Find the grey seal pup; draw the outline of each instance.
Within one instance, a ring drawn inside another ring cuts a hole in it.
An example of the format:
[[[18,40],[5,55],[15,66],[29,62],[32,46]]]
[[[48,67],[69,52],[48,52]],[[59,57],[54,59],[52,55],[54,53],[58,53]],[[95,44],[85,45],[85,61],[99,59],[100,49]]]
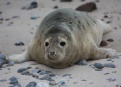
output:
[[[70,9],[60,9],[55,11],[54,11],[47,15],[42,21],[34,37],[28,46],[28,48],[23,53],[11,56],[7,58],[10,61],[19,62],[23,62],[31,60],[33,60],[41,64],[47,65],[47,66],[55,68],[64,68],[75,64],[83,59],[85,60],[90,59],[101,59],[115,57],[121,55],[114,50],[109,48],[100,48],[99,46],[101,42],[103,34],[107,33],[112,30],[111,29],[110,26],[102,21],[95,18],[83,12],[78,12],[74,10]]]

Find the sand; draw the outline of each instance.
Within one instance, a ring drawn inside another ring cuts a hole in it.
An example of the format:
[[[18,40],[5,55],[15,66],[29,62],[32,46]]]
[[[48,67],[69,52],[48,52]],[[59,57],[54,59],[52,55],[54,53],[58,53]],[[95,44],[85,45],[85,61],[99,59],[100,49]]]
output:
[[[29,42],[30,42],[34,35],[38,26],[43,18],[49,13],[57,9],[53,9],[53,7],[57,5],[60,8],[70,8],[74,9],[80,5],[85,3],[87,2],[94,1],[95,3],[95,0],[86,0],[82,2],[80,1],[82,0],[73,0],[73,2],[63,2],[63,3],[58,0],[52,1],[54,0],[36,0],[38,3],[38,7],[34,9],[30,10],[26,10],[26,9],[22,10],[21,8],[25,6],[27,6],[34,0],[0,0],[0,10],[3,14],[0,14],[0,19],[1,17],[5,20],[1,21],[0,22],[0,52],[1,52],[7,55],[18,54],[25,50]],[[19,68],[24,68],[29,67],[29,66],[33,68],[31,70],[36,68],[46,70],[52,71],[57,76],[53,78],[58,82],[63,81],[66,83],[63,87],[120,87],[121,85],[121,62],[120,64],[121,58],[114,58],[116,59],[112,59],[112,61],[107,61],[107,59],[88,61],[88,65],[84,66],[76,65],[63,69],[53,69],[37,63],[31,61],[20,64],[15,64],[14,66],[4,67],[6,68],[1,68],[0,73],[0,80],[1,80],[5,79],[7,81],[2,82],[0,81],[0,87],[7,87],[12,86],[8,83],[10,83],[9,78],[13,77],[14,76],[18,78],[18,80],[22,87],[26,87],[27,84],[32,81],[39,82],[44,82],[48,84],[49,82],[50,81],[36,79],[31,76],[27,75],[21,75],[21,74],[17,72]],[[100,19],[104,19],[105,22],[111,21],[110,26],[111,24],[112,31],[104,36],[103,40],[111,39],[110,38],[114,40],[114,42],[108,42],[107,41],[108,45],[104,47],[114,48],[117,52],[121,52],[121,44],[120,46],[121,40],[121,0],[101,0],[98,2],[96,2],[97,6],[97,10],[93,11],[88,14],[91,15]],[[100,71],[96,71],[93,67],[94,62],[95,63],[99,63],[103,64],[107,63],[111,63],[115,64],[116,68],[110,68],[106,67],[104,68]],[[25,46],[17,46],[13,45],[17,42],[21,42],[19,41],[24,42]],[[31,17],[33,15],[38,16],[40,17],[32,21]],[[71,74],[71,76],[67,76],[63,77],[61,76],[65,74]],[[110,18],[104,18],[105,13]],[[116,79],[113,81],[109,81],[110,78]],[[18,16],[18,18],[11,18],[14,16]],[[39,77],[45,76],[43,75],[39,75]],[[58,85],[56,86],[52,86],[55,87],[59,87]],[[106,76],[105,73],[109,73]]]

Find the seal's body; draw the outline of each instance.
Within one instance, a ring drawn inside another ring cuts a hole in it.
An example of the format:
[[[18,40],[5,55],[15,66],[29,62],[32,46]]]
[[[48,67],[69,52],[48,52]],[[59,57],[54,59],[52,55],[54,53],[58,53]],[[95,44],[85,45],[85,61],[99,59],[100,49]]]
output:
[[[101,48],[97,47],[99,46],[102,39],[103,34],[108,32],[111,31],[110,26],[101,21],[82,12],[78,12],[74,10],[70,9],[60,9],[51,13],[44,18],[39,27],[33,39],[30,43],[28,47],[24,53],[18,55],[14,55],[9,57],[8,60],[16,62],[21,62],[30,60],[34,60],[39,63],[44,64],[51,67],[58,68],[62,68],[73,65],[74,64],[82,60],[83,59],[87,60],[88,59],[99,59],[111,57],[120,55],[113,50],[108,48]]]

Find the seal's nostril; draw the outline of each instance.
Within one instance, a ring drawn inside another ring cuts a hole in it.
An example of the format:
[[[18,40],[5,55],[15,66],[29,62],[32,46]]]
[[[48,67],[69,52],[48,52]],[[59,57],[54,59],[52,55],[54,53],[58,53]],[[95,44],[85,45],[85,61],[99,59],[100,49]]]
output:
[[[51,51],[53,52],[49,52],[50,57],[51,56],[54,56],[55,55],[55,51]]]

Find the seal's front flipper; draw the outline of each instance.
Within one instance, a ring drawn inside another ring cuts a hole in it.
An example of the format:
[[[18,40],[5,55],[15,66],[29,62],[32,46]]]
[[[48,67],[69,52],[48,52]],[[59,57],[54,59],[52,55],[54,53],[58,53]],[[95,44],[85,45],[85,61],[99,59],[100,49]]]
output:
[[[93,54],[92,52],[92,55],[90,59],[100,59],[109,58],[113,58],[121,56],[121,53],[117,53],[115,50],[108,48],[96,48],[94,52]]]
[[[26,51],[20,54],[17,54],[10,56],[6,58],[8,61],[12,61],[18,63],[20,63],[25,62],[30,60],[30,58],[26,56]]]

